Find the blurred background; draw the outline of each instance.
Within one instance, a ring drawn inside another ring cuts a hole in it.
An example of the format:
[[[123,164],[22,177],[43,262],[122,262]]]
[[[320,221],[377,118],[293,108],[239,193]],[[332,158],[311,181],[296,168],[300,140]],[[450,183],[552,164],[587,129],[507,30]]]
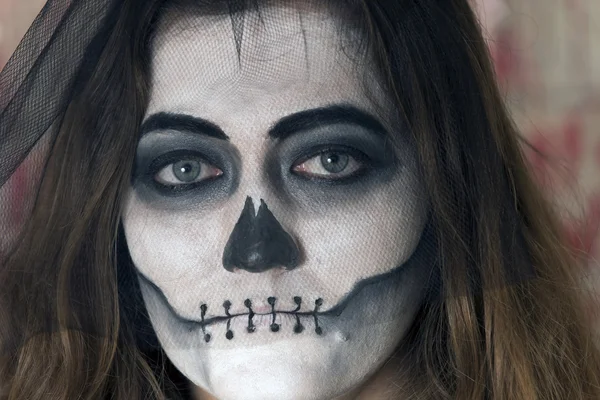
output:
[[[499,85],[522,133],[530,143],[547,155],[547,160],[531,152],[527,153],[536,177],[555,203],[563,217],[570,244],[586,258],[586,265],[600,267],[600,153],[600,33],[600,0],[478,0],[473,2],[482,22],[495,65]]]
[[[536,177],[561,214],[568,244],[581,255],[581,275],[590,294],[600,294],[600,10],[600,0],[471,0],[478,14],[494,61],[500,88],[524,137],[546,156],[542,157],[528,150],[528,156]],[[35,17],[45,0],[0,0],[0,70]],[[36,174],[35,153],[11,179],[10,186],[3,189],[0,198],[7,198],[14,205],[28,193],[32,174]],[[20,224],[21,215],[7,215],[0,203],[0,231],[9,232]],[[590,319],[600,328],[599,305],[592,296],[589,303]]]
[[[494,62],[499,85],[524,138],[546,156],[542,157],[532,151],[527,152],[535,176],[561,215],[568,244],[580,255],[582,287],[587,296],[590,321],[600,330],[600,0],[473,0],[473,6],[479,15]]]

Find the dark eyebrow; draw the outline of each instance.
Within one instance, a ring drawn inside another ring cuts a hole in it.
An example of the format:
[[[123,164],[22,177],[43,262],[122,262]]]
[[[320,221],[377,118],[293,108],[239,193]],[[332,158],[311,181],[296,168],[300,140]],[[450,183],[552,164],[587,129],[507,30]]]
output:
[[[349,105],[334,105],[322,108],[318,108],[302,111],[285,117],[272,126],[269,132],[269,137],[282,140],[298,132],[310,130],[324,126],[339,124],[351,124],[361,126],[373,132],[382,136],[387,135],[387,131],[381,122],[372,115],[353,106]]]
[[[174,130],[195,133],[205,135],[223,140],[229,140],[229,138],[218,125],[201,118],[183,114],[160,112],[149,116],[141,127],[141,136],[153,131],[162,130]]]

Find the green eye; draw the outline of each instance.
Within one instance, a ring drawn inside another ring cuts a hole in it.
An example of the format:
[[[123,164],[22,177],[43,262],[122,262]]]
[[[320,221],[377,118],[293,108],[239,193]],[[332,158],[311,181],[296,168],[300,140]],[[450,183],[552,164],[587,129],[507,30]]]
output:
[[[333,180],[345,178],[353,175],[364,168],[365,164],[356,157],[344,151],[338,150],[328,150],[319,153],[293,166],[292,171],[297,174],[313,178],[319,178]]]
[[[200,176],[202,169],[202,164],[195,160],[184,160],[173,164],[172,170],[175,177],[182,182],[188,183],[192,182]]]
[[[154,180],[159,183],[166,186],[179,186],[212,178],[217,177],[223,174],[223,171],[209,164],[196,159],[184,159],[167,165],[161,168],[154,177]]]
[[[328,152],[321,154],[320,161],[323,168],[327,171],[335,174],[343,172],[348,165],[350,161],[350,156],[346,154],[338,152]]]

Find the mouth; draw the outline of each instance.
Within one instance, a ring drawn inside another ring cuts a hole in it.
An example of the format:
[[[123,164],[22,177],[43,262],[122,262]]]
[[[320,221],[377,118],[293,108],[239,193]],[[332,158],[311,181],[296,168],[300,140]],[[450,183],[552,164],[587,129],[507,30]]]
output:
[[[193,321],[196,326],[191,327],[190,331],[198,327],[202,330],[205,342],[210,342],[212,336],[206,331],[206,327],[218,323],[226,322],[227,326],[226,339],[232,340],[234,335],[231,329],[231,322],[233,318],[244,317],[248,317],[248,323],[246,329],[247,333],[255,333],[258,324],[263,325],[268,322],[260,316],[270,316],[269,329],[273,332],[278,332],[281,325],[275,322],[278,315],[295,318],[296,322],[293,329],[294,333],[302,333],[305,329],[301,322],[300,317],[314,318],[315,332],[318,336],[323,333],[318,320],[320,307],[323,305],[323,300],[319,298],[315,300],[314,309],[308,312],[300,312],[302,301],[302,297],[296,296],[293,299],[297,307],[293,310],[277,310],[276,305],[277,299],[274,297],[270,297],[266,300],[270,306],[270,310],[263,308],[259,310],[253,308],[251,300],[247,298],[244,302],[244,307],[248,308],[248,312],[232,314],[229,312],[233,304],[228,300],[223,303],[224,315],[209,318],[205,318],[208,308],[208,304],[202,304],[200,308],[201,312],[201,321]],[[256,321],[255,317],[261,321]]]
[[[162,305],[167,309],[171,316],[178,320],[182,328],[191,333],[201,331],[205,342],[210,342],[212,338],[210,327],[223,324],[227,326],[225,337],[229,340],[234,339],[234,333],[231,328],[232,322],[236,324],[247,317],[247,323],[244,330],[249,334],[256,332],[258,327],[268,327],[271,332],[281,332],[281,325],[275,321],[294,324],[293,332],[297,334],[308,331],[305,326],[314,326],[314,333],[321,337],[325,333],[320,319],[335,318],[340,317],[350,303],[354,301],[365,288],[384,282],[401,279],[404,274],[414,263],[406,268],[402,265],[382,274],[363,279],[355,284],[350,292],[346,293],[336,304],[329,308],[322,310],[324,302],[322,298],[317,298],[311,311],[299,311],[303,301],[299,296],[292,297],[296,306],[294,310],[277,309],[277,300],[274,296],[267,299],[268,305],[253,305],[250,299],[244,300],[243,307],[248,311],[232,313],[233,304],[229,301],[222,302],[223,311],[218,311],[216,316],[206,317],[209,307],[206,303],[200,304],[200,319],[181,316],[168,300],[163,291],[151,280],[138,270],[138,276],[144,284],[148,285],[159,298]],[[242,305],[237,304],[235,309],[243,310]]]

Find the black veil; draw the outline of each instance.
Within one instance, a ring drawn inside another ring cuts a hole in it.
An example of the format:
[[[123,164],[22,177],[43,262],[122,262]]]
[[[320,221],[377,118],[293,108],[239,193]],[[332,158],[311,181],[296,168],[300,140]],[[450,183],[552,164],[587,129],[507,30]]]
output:
[[[0,73],[0,266],[13,248],[35,202],[42,172],[55,138],[63,121],[65,111],[78,85],[84,84],[89,72],[96,64],[108,40],[109,33],[113,29],[124,0],[48,0],[29,28],[16,49]],[[119,295],[130,301],[122,307],[122,318],[128,318],[135,330],[133,334],[138,348],[144,352],[152,367],[167,374],[170,382],[165,389],[174,398],[191,398],[188,382],[169,361],[160,349],[146,313],[140,305],[141,298],[134,274],[126,267],[119,271]],[[28,338],[16,338],[9,332],[8,338],[0,327],[0,355],[14,356],[16,351]],[[117,250],[118,257],[130,260],[122,241]],[[93,324],[87,325],[82,328],[92,335],[96,334]],[[34,328],[33,334],[38,330],[54,329],[52,320],[48,326]],[[12,310],[4,310],[0,309],[0,316],[10,314]],[[0,397],[2,397],[2,382],[0,382]]]
[[[51,125],[56,122],[68,103],[70,92],[85,63],[93,63],[103,46],[101,31],[111,28],[110,11],[120,2],[111,0],[88,1],[76,0],[49,0],[38,15],[0,74],[0,136],[2,145],[0,149],[0,185],[4,185],[18,166],[45,133],[52,135]]]
[[[79,86],[85,83],[104,49],[124,2],[120,0],[48,0],[33,22],[18,46],[0,73],[0,266],[12,250],[35,203],[42,172],[64,118],[66,110]],[[141,343],[149,353],[159,351],[145,313],[141,313],[137,304],[125,307],[126,316],[136,320],[133,325],[142,329],[134,334],[143,335]],[[120,291],[137,290],[134,276],[125,269],[119,271]],[[28,338],[5,338],[0,336],[0,343],[5,351],[12,351]],[[85,323],[76,325],[92,334],[96,333],[92,323],[88,327]],[[120,246],[117,250],[118,256],[128,260],[127,249]],[[35,327],[33,331],[54,330],[52,321],[46,326]],[[0,309],[0,314],[8,312]]]
[[[62,122],[62,117],[71,97],[76,81],[85,79],[85,66],[96,63],[107,37],[103,32],[109,31],[114,23],[114,15],[120,2],[111,0],[86,1],[82,0],[49,0],[35,19],[18,46],[0,73],[0,260],[9,252],[21,229],[27,214],[33,205],[40,175],[50,147]]]

